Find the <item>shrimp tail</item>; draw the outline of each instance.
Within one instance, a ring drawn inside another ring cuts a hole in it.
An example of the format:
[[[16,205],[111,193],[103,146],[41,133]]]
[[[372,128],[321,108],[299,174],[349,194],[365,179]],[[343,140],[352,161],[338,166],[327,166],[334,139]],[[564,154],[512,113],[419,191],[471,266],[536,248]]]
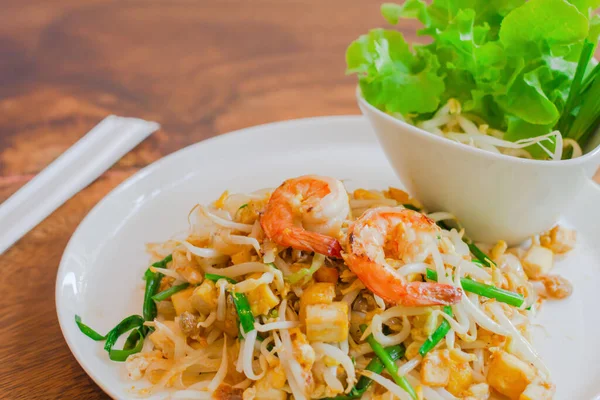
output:
[[[415,306],[448,305],[454,304],[460,301],[462,297],[462,291],[461,289],[448,284],[444,284],[428,282],[413,282],[406,284],[406,294],[403,300],[404,302],[408,302]]]
[[[309,231],[299,228],[288,228],[283,233],[282,242],[287,242],[288,246],[307,251],[312,251],[330,257],[341,258],[342,246],[336,238]],[[283,238],[287,236],[287,240]]]

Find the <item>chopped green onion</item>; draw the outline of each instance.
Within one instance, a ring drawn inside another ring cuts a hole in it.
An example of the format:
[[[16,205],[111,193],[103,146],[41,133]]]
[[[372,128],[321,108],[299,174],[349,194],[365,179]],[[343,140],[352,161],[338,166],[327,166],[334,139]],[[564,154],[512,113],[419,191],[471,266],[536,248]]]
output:
[[[254,330],[254,323],[255,321],[246,295],[242,293],[230,292],[231,296],[239,318],[240,324],[246,334]],[[206,273],[204,278],[215,282],[221,279],[225,279],[230,283],[234,284],[238,283],[234,279],[226,277],[219,275]]]
[[[482,264],[487,267],[489,267],[496,266],[495,262],[489,258],[486,254],[473,243],[469,241],[465,240],[471,252],[475,257],[478,262],[479,260],[481,265]]]
[[[248,203],[246,203],[242,205],[237,209],[240,210],[244,208],[248,207]]]
[[[174,294],[185,289],[189,286],[189,283],[185,282],[187,283],[181,283],[183,284],[173,286],[153,296],[152,297],[153,300],[158,302],[163,301],[169,298]]]
[[[145,289],[143,307],[143,316],[146,321],[152,321],[157,315],[157,308],[155,302],[152,298],[158,291],[163,274],[156,272],[154,272],[148,269],[145,274],[146,285]],[[162,260],[152,264],[152,267],[159,269],[165,269],[168,263],[172,261],[172,253]],[[144,330],[145,332],[148,328],[146,326]]]
[[[309,278],[319,269],[324,265],[325,256],[321,254],[315,253],[310,268],[303,268],[285,278],[290,283],[294,284],[307,277]]]
[[[167,264],[172,261],[172,254],[167,255],[163,260],[156,262],[150,266],[158,269],[161,268],[163,269],[166,268]],[[144,277],[144,279],[147,279],[152,272],[149,267],[145,272]]]
[[[126,361],[127,357],[132,354],[138,353],[142,350],[144,341],[144,337],[141,329],[134,329],[131,333],[127,339],[125,344],[123,350],[117,350],[111,349],[109,352],[109,358],[113,361],[123,362]]]
[[[447,320],[443,319],[441,323],[431,336],[427,338],[427,339],[419,349],[419,354],[424,357],[427,353],[433,349],[448,333],[450,331],[451,327]],[[444,312],[449,315],[453,316],[452,308],[449,306],[444,306]]]
[[[373,350],[376,355],[380,360],[383,364],[388,373],[392,376],[393,380],[403,389],[415,400],[417,400],[417,396],[413,387],[408,381],[405,376],[400,376],[398,373],[398,368],[394,361],[379,342],[376,341],[372,334],[367,337],[367,341]],[[365,330],[367,326],[361,325],[361,330]]]
[[[461,278],[461,284],[464,290],[482,296],[495,299],[501,302],[517,307],[519,307],[523,304],[524,300],[523,296],[517,293],[498,288],[494,286],[477,282],[469,278]],[[437,272],[428,268],[426,272],[427,279],[434,281],[438,280]]]
[[[130,330],[143,327],[145,320],[142,316],[136,315],[132,315],[125,318],[114,328],[106,335],[106,340],[104,348],[105,350],[110,352],[119,337]]]
[[[239,317],[240,323],[245,333],[248,333],[255,329],[254,326],[254,317],[251,310],[249,302],[246,295],[242,293],[231,292],[232,299],[237,312]]]
[[[88,326],[82,323],[81,319],[79,315],[75,315],[75,321],[81,332],[83,333],[90,338],[96,341],[101,341],[106,339],[106,336],[104,336],[100,334]]]
[[[215,274],[207,273],[204,276],[204,278],[211,281],[216,282],[221,279],[225,279],[228,282],[232,284],[236,284],[238,282],[237,281],[231,278]]]
[[[365,376],[361,376],[357,383],[347,395],[340,395],[333,398],[325,399],[326,400],[348,400],[361,398],[373,382],[371,379]],[[386,347],[384,350],[392,361],[395,361],[403,357],[405,353],[405,347],[402,345],[396,345],[394,346]],[[373,357],[366,367],[366,370],[379,374],[383,371],[385,367],[379,357]]]

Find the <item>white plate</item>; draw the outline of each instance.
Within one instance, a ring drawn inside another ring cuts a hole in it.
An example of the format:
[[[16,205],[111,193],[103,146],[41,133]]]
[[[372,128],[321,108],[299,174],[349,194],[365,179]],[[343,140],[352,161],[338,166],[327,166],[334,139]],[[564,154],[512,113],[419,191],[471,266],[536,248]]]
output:
[[[195,144],[165,158],[144,169],[119,186],[98,204],[81,223],[68,244],[59,267],[56,288],[56,303],[59,321],[67,343],[80,364],[101,388],[116,399],[132,398],[131,387],[135,384],[127,379],[124,364],[111,362],[99,343],[94,342],[80,333],[74,322],[74,314],[80,315],[84,322],[104,334],[126,315],[141,314],[143,291],[142,275],[147,266],[148,257],[145,251],[145,243],[163,241],[187,228],[187,213],[195,204],[213,201],[226,189],[235,192],[246,192],[265,187],[274,187],[286,178],[311,173],[335,176],[345,181],[349,190],[359,187],[382,188],[399,183],[363,117],[347,117],[327,117],[283,122],[250,128]],[[600,236],[600,190],[590,183],[576,207],[566,211],[565,222],[578,230],[578,246],[566,259],[559,262],[554,271],[568,277],[574,284],[574,294],[569,300],[545,304],[539,319],[544,328],[536,329],[534,345],[540,352],[550,369],[557,387],[557,399],[592,399],[600,393],[600,384],[594,378],[600,377],[600,314],[597,301],[600,284],[600,253],[598,243]]]

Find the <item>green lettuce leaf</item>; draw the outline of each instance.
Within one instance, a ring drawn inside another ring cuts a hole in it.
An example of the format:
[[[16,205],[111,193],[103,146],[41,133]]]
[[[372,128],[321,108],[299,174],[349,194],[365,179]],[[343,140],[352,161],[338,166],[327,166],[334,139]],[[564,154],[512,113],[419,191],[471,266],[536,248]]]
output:
[[[413,53],[400,32],[390,30],[376,29],[360,37],[349,46],[346,53],[347,73],[358,73],[360,86],[364,97],[368,102],[389,112],[410,113],[426,113],[434,111],[439,107],[441,95],[445,89],[442,77],[437,75],[439,64],[436,57],[425,49],[419,48]]]
[[[520,53],[535,52],[534,49],[541,50],[546,44],[551,46],[558,45],[570,45],[587,38],[589,27],[587,18],[576,7],[564,0],[531,0],[509,13],[504,19],[499,34],[500,40],[507,50]]]

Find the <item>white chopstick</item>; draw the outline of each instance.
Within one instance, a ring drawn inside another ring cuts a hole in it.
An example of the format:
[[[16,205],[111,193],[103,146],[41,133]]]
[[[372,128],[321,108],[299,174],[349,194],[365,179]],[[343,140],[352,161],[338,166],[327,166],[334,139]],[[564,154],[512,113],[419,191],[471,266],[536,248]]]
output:
[[[160,127],[158,123],[132,118],[125,118],[112,115],[103,120],[35,177],[0,205],[0,255],[24,235],[75,194],[91,183],[129,151]]]

